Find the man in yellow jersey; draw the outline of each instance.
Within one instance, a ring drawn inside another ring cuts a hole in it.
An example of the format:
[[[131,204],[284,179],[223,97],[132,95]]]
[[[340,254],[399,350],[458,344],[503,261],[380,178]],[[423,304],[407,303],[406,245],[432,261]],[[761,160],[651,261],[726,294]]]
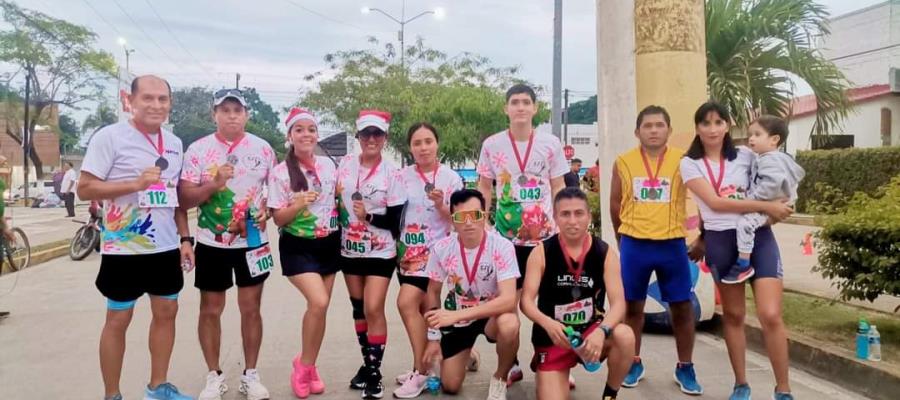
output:
[[[652,105],[643,109],[637,117],[635,134],[641,145],[617,157],[613,167],[610,200],[610,214],[616,232],[621,254],[621,270],[627,305],[626,322],[634,331],[636,339],[635,359],[623,383],[623,387],[635,387],[644,375],[644,368],[640,358],[641,333],[644,322],[644,310],[651,274],[655,271],[662,298],[669,306],[679,361],[676,365],[674,377],[682,392],[694,395],[702,394],[702,387],[698,384],[691,359],[693,347],[695,318],[691,301],[692,291],[691,267],[687,254],[684,223],[686,214],[685,189],[679,170],[679,163],[685,151],[666,145],[672,131],[669,114],[664,108]]]

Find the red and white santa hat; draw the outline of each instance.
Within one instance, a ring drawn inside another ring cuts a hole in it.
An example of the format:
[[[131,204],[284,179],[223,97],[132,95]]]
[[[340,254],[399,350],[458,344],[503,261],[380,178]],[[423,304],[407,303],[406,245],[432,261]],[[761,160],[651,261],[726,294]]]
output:
[[[388,132],[391,119],[391,114],[387,112],[378,110],[361,110],[356,121],[357,132],[361,131],[369,127],[374,127],[378,128],[384,132]]]
[[[313,122],[317,127],[318,122],[315,116],[311,111],[302,108],[296,107],[291,108],[287,117],[284,123],[289,132],[291,128],[296,122],[303,120],[307,120]]]

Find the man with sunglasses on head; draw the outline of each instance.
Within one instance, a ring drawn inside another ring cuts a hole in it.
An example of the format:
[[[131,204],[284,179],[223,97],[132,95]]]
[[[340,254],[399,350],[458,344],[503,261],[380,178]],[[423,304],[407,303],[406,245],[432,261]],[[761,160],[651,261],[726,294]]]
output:
[[[552,197],[565,187],[564,176],[569,170],[559,139],[547,133],[536,133],[533,127],[533,118],[538,110],[535,91],[527,85],[517,83],[507,91],[504,109],[510,123],[508,130],[489,136],[483,143],[477,167],[479,177],[478,188],[486,200],[486,204],[491,204],[492,196],[496,196],[496,208],[493,215],[494,228],[504,237],[512,241],[515,247],[520,276],[524,277],[528,257],[532,249],[545,239],[556,233],[557,229],[552,218]],[[516,361],[508,379],[511,384],[524,378],[522,372]],[[521,290],[523,282],[521,277],[517,282],[517,289]]]
[[[271,252],[267,244],[266,223],[268,216],[265,201],[267,179],[277,160],[275,153],[265,140],[244,131],[250,115],[246,100],[239,89],[223,89],[214,93],[212,118],[216,121],[217,131],[191,144],[187,149],[179,189],[182,205],[187,208],[199,206],[195,285],[201,293],[198,333],[202,351],[208,368],[205,387],[199,396],[199,400],[220,400],[228,388],[220,364],[221,316],[226,304],[226,291],[236,283],[246,370],[242,372],[239,390],[249,400],[269,399],[269,393],[261,383],[256,368],[262,337],[262,323],[260,308],[263,286],[273,265]],[[193,237],[181,238],[193,245]]]
[[[520,276],[512,243],[495,232],[485,230],[486,201],[479,191],[472,189],[463,189],[452,194],[450,200],[451,220],[456,232],[434,244],[426,268],[431,281],[428,287],[426,320],[428,324],[428,343],[425,354],[425,360],[433,360],[440,354],[443,360],[440,368],[442,388],[445,393],[455,394],[460,391],[466,372],[470,351],[479,335],[484,335],[490,343],[496,343],[498,366],[490,381],[488,400],[505,400],[508,373],[513,364],[519,345],[519,321],[516,309],[516,279]],[[440,299],[442,286],[447,286],[448,292],[443,304]]]
[[[148,75],[134,78],[129,99],[133,116],[128,120],[109,125],[97,131],[88,145],[77,186],[78,197],[84,200],[104,200],[101,240],[101,262],[95,285],[107,301],[106,319],[99,342],[100,367],[105,388],[105,400],[121,400],[120,381],[126,345],[126,332],[133,318],[135,302],[146,293],[149,297],[152,316],[149,329],[150,381],[144,390],[145,400],[191,400],[166,380],[175,338],[175,324],[178,307],[178,295],[183,286],[183,270],[190,271],[194,256],[192,247],[184,243],[179,244],[179,235],[188,235],[187,209],[178,205],[176,186],[182,167],[182,141],[163,126],[171,109],[171,89],[167,81],[155,76]]]

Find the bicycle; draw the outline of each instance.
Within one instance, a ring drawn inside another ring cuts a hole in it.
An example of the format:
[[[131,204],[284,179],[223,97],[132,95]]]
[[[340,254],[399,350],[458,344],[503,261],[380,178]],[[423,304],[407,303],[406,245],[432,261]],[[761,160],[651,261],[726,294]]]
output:
[[[74,220],[73,222],[84,224],[78,229],[70,243],[69,253],[71,260],[81,260],[87,257],[94,250],[99,252],[100,236],[102,217],[100,212],[101,206],[100,202],[92,201],[89,210],[90,219],[87,222]]]
[[[8,264],[13,272],[24,269],[30,265],[31,257],[31,247],[27,236],[21,228],[14,227],[10,229],[11,238],[4,235],[0,234],[0,258],[3,264]]]

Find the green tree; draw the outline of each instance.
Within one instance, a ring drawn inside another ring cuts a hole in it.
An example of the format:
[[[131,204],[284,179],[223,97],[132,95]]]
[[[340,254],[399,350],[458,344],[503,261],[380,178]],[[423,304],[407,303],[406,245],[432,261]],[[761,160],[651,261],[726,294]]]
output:
[[[746,127],[756,114],[764,113],[785,116],[790,115],[790,102],[795,89],[790,77],[795,76],[810,86],[817,99],[816,121],[811,131],[816,134],[826,134],[838,127],[848,114],[850,104],[845,92],[850,85],[839,69],[816,49],[813,40],[816,36],[829,34],[827,19],[829,15],[825,8],[812,0],[706,0],[707,81],[711,97],[727,105],[734,114],[736,125],[740,128]]]
[[[369,108],[383,109],[393,115],[389,145],[403,154],[409,154],[404,131],[415,121],[429,121],[437,127],[441,135],[442,162],[457,165],[477,158],[482,139],[509,126],[503,110],[505,89],[523,80],[516,78],[518,67],[493,67],[487,58],[467,53],[449,57],[444,53],[424,46],[421,40],[407,49],[407,68],[400,67],[394,47],[389,44],[379,50],[379,41],[370,38],[370,49],[340,51],[326,55],[330,78],[318,82],[317,87],[302,95],[299,104],[316,112],[324,122],[353,133],[358,110]],[[546,122],[549,118],[549,111],[542,101],[534,123]],[[325,75],[324,71],[305,77],[310,81]]]
[[[84,27],[31,10],[23,8],[10,1],[0,1],[0,8],[7,26],[0,33],[0,60],[18,67],[25,73],[31,87],[31,109],[27,123],[32,133],[39,119],[55,107],[64,106],[77,109],[80,102],[101,99],[107,82],[114,77],[115,61],[109,53],[93,48],[97,35]],[[39,178],[43,175],[43,164],[32,143],[30,143],[29,154]],[[16,123],[8,123],[6,133],[18,143],[22,144],[21,127]],[[23,118],[8,118],[7,121],[19,121]],[[7,105],[7,111],[15,109]]]
[[[58,125],[60,153],[64,154],[68,152],[71,153],[75,148],[79,142],[80,138],[80,128],[77,121],[69,115],[64,114],[59,116],[59,121]]]
[[[105,101],[101,101],[95,109],[94,113],[87,115],[83,121],[81,131],[87,133],[92,133],[96,130],[103,127],[118,122],[118,117],[115,108]]]
[[[568,123],[573,124],[592,124],[597,121],[597,96],[595,95],[588,98],[588,99],[572,103],[568,106]]]

